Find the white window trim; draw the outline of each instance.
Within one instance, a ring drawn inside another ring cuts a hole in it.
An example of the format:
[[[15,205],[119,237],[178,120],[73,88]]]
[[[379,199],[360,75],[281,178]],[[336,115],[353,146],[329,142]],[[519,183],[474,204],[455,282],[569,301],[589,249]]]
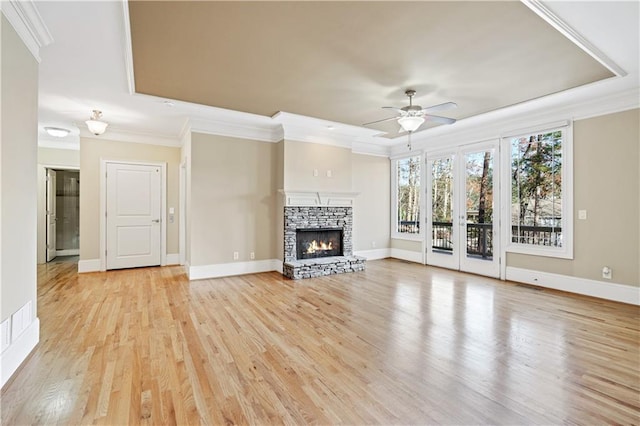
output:
[[[501,138],[502,164],[502,200],[504,200],[502,222],[503,246],[505,252],[568,259],[573,259],[573,243],[574,237],[573,216],[574,212],[573,195],[573,133],[572,122],[566,121],[558,123],[553,123],[546,126],[538,126],[516,132],[506,132]],[[562,221],[563,247],[547,247],[515,243],[511,242],[511,153],[511,140],[516,137],[551,131],[563,130],[562,159]]]
[[[401,156],[391,157],[391,188],[392,192],[391,197],[392,202],[391,209],[391,238],[396,239],[414,241],[424,241],[424,229],[425,221],[424,214],[425,196],[423,190],[425,186],[425,156],[423,151],[417,151],[404,154]],[[401,233],[397,231],[398,196],[397,185],[397,167],[398,161],[412,157],[420,157],[420,183],[421,187],[419,192],[420,196],[420,226],[419,233],[415,234]]]

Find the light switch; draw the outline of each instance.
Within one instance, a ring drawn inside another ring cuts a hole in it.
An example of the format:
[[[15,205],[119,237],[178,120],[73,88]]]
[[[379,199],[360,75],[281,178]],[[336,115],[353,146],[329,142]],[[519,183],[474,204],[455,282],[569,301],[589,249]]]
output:
[[[332,176],[332,171],[330,168],[326,173],[327,177],[331,178]]]
[[[313,175],[314,177],[318,177],[319,173],[318,174],[318,169],[314,169],[313,171]]]
[[[175,213],[175,209],[172,207],[170,207],[169,210],[169,214],[173,214]]]
[[[587,211],[585,210],[579,210],[578,213],[578,219],[582,220],[586,220],[587,218]]]

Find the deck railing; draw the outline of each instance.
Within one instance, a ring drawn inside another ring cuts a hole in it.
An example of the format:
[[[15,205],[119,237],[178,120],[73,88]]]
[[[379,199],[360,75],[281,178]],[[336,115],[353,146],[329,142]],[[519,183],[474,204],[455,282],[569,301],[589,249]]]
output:
[[[493,255],[493,223],[467,223],[466,228],[466,247],[468,255],[491,259]],[[558,227],[526,226],[512,226],[512,241],[514,242],[547,246],[561,246],[562,240],[562,229]],[[432,222],[432,248],[436,250],[449,251],[453,251],[452,222]]]

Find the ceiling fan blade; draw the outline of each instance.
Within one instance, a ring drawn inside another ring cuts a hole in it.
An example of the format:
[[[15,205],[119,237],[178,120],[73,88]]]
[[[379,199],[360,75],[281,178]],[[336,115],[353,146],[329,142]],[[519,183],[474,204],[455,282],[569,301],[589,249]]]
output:
[[[378,120],[371,122],[363,124],[363,126],[366,126],[378,123],[380,123],[393,120],[397,120],[399,118],[396,116],[394,117],[392,117],[384,119]]]
[[[429,112],[433,111],[433,112],[446,110],[456,108],[457,104],[454,102],[448,102],[440,104],[424,108],[423,110]]]
[[[438,116],[427,114],[424,117],[429,121],[442,124],[452,124],[456,122],[458,120],[451,118]]]
[[[399,112],[403,112],[403,110],[401,108],[389,106],[384,106],[381,108],[386,109],[391,109],[395,110]]]

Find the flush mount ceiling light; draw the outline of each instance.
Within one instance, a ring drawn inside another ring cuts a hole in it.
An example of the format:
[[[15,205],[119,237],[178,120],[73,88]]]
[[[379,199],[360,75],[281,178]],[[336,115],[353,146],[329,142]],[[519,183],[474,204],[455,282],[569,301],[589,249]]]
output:
[[[67,136],[70,132],[70,130],[62,128],[54,127],[44,127],[44,129],[50,136],[60,138]]]
[[[108,123],[104,122],[105,121],[100,121],[101,115],[102,117],[102,112],[98,110],[93,110],[92,113],[91,118],[85,122],[90,132],[97,136],[103,134],[106,130]]]

